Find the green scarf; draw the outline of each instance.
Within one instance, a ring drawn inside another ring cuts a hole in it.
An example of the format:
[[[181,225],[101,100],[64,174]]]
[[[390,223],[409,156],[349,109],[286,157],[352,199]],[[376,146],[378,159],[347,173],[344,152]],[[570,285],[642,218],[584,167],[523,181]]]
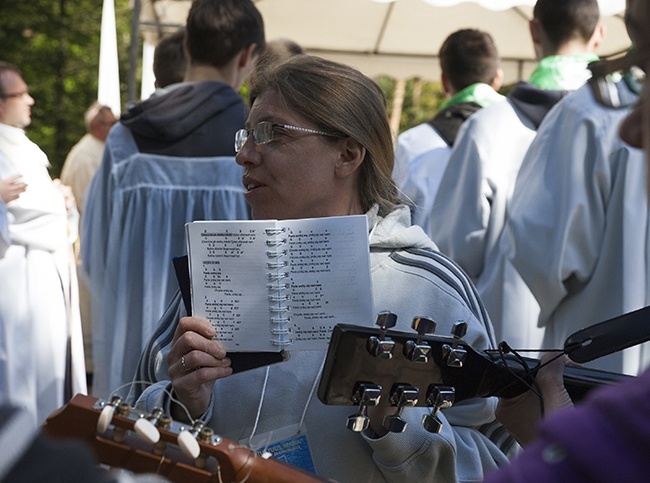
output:
[[[580,87],[588,80],[591,75],[587,68],[587,64],[598,59],[598,55],[591,53],[571,55],[560,55],[548,56],[541,60],[533,72],[530,77],[529,82],[544,90],[574,90]]]
[[[503,100],[504,96],[500,95],[489,85],[482,83],[476,83],[459,91],[441,105],[439,109],[441,110],[455,104],[471,102],[478,103],[481,107],[485,107],[496,102]]]

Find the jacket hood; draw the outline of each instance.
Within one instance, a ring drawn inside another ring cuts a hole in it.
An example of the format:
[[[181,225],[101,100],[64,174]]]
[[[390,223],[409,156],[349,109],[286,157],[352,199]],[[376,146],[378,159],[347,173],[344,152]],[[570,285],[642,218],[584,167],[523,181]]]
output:
[[[399,206],[384,217],[378,216],[378,205],[374,205],[367,213],[369,228],[370,226],[370,246],[374,248],[396,249],[415,248],[421,248],[438,250],[435,244],[418,225],[411,225],[410,209],[404,205]]]
[[[571,91],[565,90],[544,90],[528,82],[520,81],[508,96],[508,99],[516,109],[517,109],[531,121],[537,129],[546,115],[554,105]]]
[[[173,142],[184,138],[204,124],[210,119],[219,115],[234,105],[241,103],[241,97],[230,85],[215,81],[205,81],[179,84],[164,94],[152,97],[136,105],[121,117],[121,122],[136,134],[143,137],[164,142]]]

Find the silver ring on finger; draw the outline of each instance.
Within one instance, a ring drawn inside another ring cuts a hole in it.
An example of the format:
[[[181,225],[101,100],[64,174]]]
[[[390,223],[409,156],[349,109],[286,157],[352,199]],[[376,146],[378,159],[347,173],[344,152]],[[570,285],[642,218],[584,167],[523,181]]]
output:
[[[183,355],[180,360],[181,364],[187,373],[188,371],[189,373],[190,369],[186,364],[185,359],[185,355]]]

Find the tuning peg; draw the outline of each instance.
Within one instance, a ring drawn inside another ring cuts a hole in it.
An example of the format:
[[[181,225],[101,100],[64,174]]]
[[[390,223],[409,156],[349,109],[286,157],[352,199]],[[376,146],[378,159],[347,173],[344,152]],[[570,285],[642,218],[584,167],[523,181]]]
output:
[[[352,402],[359,405],[357,413],[348,417],[346,427],[350,430],[356,432],[361,432],[367,429],[370,420],[366,414],[367,407],[371,406],[375,406],[380,402],[382,386],[377,385],[369,382],[357,382],[352,398]]]
[[[455,390],[453,387],[445,386],[438,386],[432,385],[428,387],[426,400],[427,406],[432,407],[431,414],[423,416],[422,421],[422,426],[429,432],[439,434],[443,424],[437,415],[440,409],[451,407],[453,405],[455,398]]]
[[[185,430],[180,432],[177,438],[177,442],[183,453],[189,458],[195,460],[200,454],[200,447],[196,439],[189,431]]]
[[[190,429],[181,428],[181,430],[177,438],[177,442],[183,453],[189,458],[196,460],[200,454],[200,446],[197,440],[199,434],[205,425],[199,421],[195,421]]]
[[[457,339],[461,339],[466,335],[468,328],[468,323],[464,321],[457,321],[452,327],[451,333],[453,337]]]
[[[156,426],[159,420],[163,415],[163,410],[159,408],[154,408],[148,418],[142,417],[135,422],[134,429],[140,438],[149,443],[155,445],[160,439],[160,434]]]
[[[442,347],[443,355],[443,359],[448,366],[458,368],[462,367],[467,356],[467,352],[460,343],[467,332],[468,326],[467,322],[459,321],[453,325],[451,333],[454,339],[451,345],[445,343]]]
[[[380,327],[380,332],[378,337],[372,336],[368,339],[367,346],[369,353],[375,357],[383,359],[391,359],[393,355],[392,352],[396,342],[386,338],[386,331],[396,325],[397,321],[397,316],[391,312],[385,311],[379,313],[375,324]]]
[[[417,387],[406,384],[395,384],[391,390],[390,397],[390,403],[397,407],[396,411],[393,415],[389,415],[385,417],[382,423],[385,428],[390,432],[404,432],[407,426],[407,422],[400,416],[404,407],[411,407],[416,405],[419,397],[419,390]]]
[[[431,348],[423,339],[426,334],[434,333],[436,328],[436,323],[431,319],[424,317],[414,317],[412,324],[412,328],[418,332],[417,343],[410,340],[404,344],[404,353],[407,358],[414,362],[424,363],[428,362],[430,354]]]
[[[115,412],[122,416],[126,416],[130,414],[131,406],[128,402],[124,401],[118,396],[114,396],[111,401],[102,410],[97,422],[97,431],[100,433],[104,433],[110,425]],[[112,439],[117,442],[123,442],[126,436],[126,430],[117,426],[114,430]]]

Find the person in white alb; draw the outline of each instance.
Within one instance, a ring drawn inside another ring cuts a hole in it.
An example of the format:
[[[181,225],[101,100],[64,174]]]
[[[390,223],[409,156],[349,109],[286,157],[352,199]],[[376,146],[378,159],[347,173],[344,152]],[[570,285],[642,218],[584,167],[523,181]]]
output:
[[[73,394],[86,392],[85,368],[72,248],[76,230],[69,222],[69,209],[74,210],[71,194],[67,200],[64,186],[52,180],[48,173],[49,162],[42,150],[26,136],[24,129],[31,123],[31,107],[34,103],[19,70],[11,64],[0,61],[0,180],[18,176],[27,188],[18,198],[6,204],[7,231],[10,244],[0,261],[0,394],[0,402],[6,402],[26,408],[35,422],[41,423]]]
[[[396,158],[393,176],[404,202],[411,206],[412,222],[420,226],[431,236],[429,220],[435,196],[460,126],[471,115],[481,108],[506,99],[495,91],[501,87],[503,75],[496,47],[492,38],[488,33],[473,29],[462,29],[451,34],[444,42],[439,52],[443,87],[448,98],[441,106],[439,112],[430,120],[406,131],[398,137],[396,145]]]
[[[516,183],[500,249],[528,285],[541,306],[539,325],[545,328],[543,348],[562,348],[567,337],[582,328],[646,306],[650,303],[647,263],[650,244],[650,217],[646,200],[646,166],[642,151],[625,144],[618,135],[618,127],[630,110],[605,108],[595,98],[588,85],[565,98],[548,116],[544,122],[523,163]],[[589,367],[637,375],[650,363],[650,345],[644,344],[586,363]],[[602,91],[616,94],[616,102],[632,105],[637,98],[639,84],[625,79]]]
[[[495,248],[502,230],[518,170],[543,118],[555,104],[569,92],[582,86],[589,77],[588,63],[598,59],[594,52],[604,35],[597,0],[538,0],[534,8],[534,17],[530,24],[531,36],[540,61],[527,82],[518,83],[505,102],[482,109],[464,123],[453,150],[436,198],[431,217],[432,237],[442,251],[459,263],[475,282],[494,325],[497,340],[506,340],[514,349],[538,348],[543,334],[536,326],[539,309],[536,301],[516,272]]]

